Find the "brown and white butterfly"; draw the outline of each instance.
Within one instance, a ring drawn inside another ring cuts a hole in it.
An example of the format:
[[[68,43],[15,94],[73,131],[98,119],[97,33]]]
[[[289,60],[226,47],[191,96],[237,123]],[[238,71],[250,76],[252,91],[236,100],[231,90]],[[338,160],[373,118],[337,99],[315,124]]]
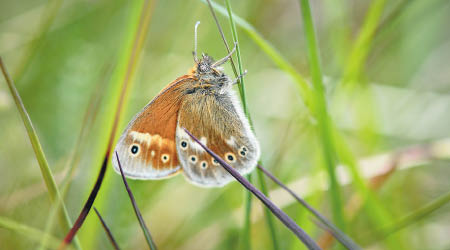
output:
[[[203,54],[201,60],[197,59],[194,51],[194,59],[196,64],[187,75],[181,76],[167,86],[147,105],[132,119],[119,140],[115,150],[118,154],[125,176],[135,179],[160,179],[170,177],[178,173],[183,172],[188,181],[200,186],[213,187],[222,186],[233,180],[232,176],[196,142],[185,132],[183,128],[188,130],[204,144],[242,174],[247,174],[253,170],[260,155],[259,145],[245,116],[232,86],[237,81],[232,81],[223,71],[220,65],[229,60],[234,50],[224,58],[216,62],[210,57]],[[116,157],[113,157],[113,164],[116,171],[120,173]]]

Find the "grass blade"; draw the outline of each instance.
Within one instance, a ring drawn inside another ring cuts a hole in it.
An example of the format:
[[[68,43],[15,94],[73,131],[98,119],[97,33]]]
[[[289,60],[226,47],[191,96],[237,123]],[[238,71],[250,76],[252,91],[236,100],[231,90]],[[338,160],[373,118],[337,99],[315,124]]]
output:
[[[326,218],[322,215],[294,192],[285,185],[267,170],[260,165],[257,165],[258,169],[285,190],[290,194],[310,212],[318,219],[323,226],[327,228],[328,231],[333,234],[337,240],[343,244],[347,249],[361,249],[352,239],[340,230],[335,226]]]
[[[245,194],[245,204],[244,223],[242,241],[242,249],[249,250],[251,249],[251,218],[252,200],[252,196],[251,192],[246,191]],[[247,177],[247,179],[251,184],[252,182],[252,176],[250,173]]]
[[[342,81],[344,85],[348,83],[353,85],[357,83],[361,73],[370,48],[370,43],[377,29],[379,20],[386,0],[375,0],[371,5],[366,17],[360,33],[357,38],[350,54],[349,59],[343,77]]]
[[[81,227],[91,208],[100,188],[105,174],[106,172],[106,167],[108,163],[109,155],[109,150],[105,155],[105,157],[95,184],[88,198],[88,199],[84,205],[82,210],[80,214],[75,222],[73,226],[65,237],[63,241],[60,246],[60,249],[64,249],[67,244],[70,244],[74,237],[77,232]]]
[[[384,236],[382,237],[386,237],[408,226],[421,220],[443,206],[450,202],[450,192],[448,192],[426,205],[422,207],[400,219],[395,223],[387,228],[383,230]]]
[[[94,206],[94,210],[98,217],[110,241],[114,248],[114,249],[118,250],[120,249],[109,228],[106,224],[106,223],[96,208]]]
[[[66,195],[71,183],[70,182],[76,169],[79,159],[81,152],[82,146],[87,135],[90,129],[93,124],[100,106],[100,102],[103,96],[101,93],[101,91],[105,86],[107,82],[106,79],[98,80],[98,83],[91,95],[89,102],[86,108],[80,132],[75,143],[75,146],[68,160],[67,169],[66,175],[61,183],[61,195],[63,199]],[[61,204],[59,202],[54,204],[49,213],[49,214],[45,229],[45,232],[48,233],[52,232],[54,224],[54,218]],[[44,237],[41,242],[40,250],[44,250],[45,248],[47,238]],[[105,69],[102,74],[103,76],[108,75],[107,70],[110,66],[105,64]]]
[[[72,227],[71,222],[66,209],[64,202],[61,197],[51,170],[49,166],[41,145],[39,139],[24,105],[18,92],[14,85],[14,84],[8,73],[8,72],[2,58],[0,56],[0,66],[12,96],[18,109],[27,132],[35,154],[39,164],[40,169],[52,203],[61,202],[61,220],[66,230]],[[75,243],[76,247],[79,248],[78,242]]]
[[[250,24],[246,21],[238,16],[232,12],[233,19],[238,26],[243,29],[252,40],[260,47],[279,68],[284,71],[293,78],[299,88],[300,94],[301,97],[306,106],[309,106],[310,100],[310,93],[311,89],[308,83],[302,75],[298,73],[294,66],[287,61],[268,41],[264,39],[260,33]],[[212,2],[212,7],[219,13],[224,16],[228,16],[227,10],[222,6],[216,3]],[[205,3],[206,3],[206,0],[200,0]]]
[[[240,77],[238,83],[239,91],[243,106],[244,112],[249,119],[251,124],[250,114],[248,110],[248,106],[247,106],[245,90],[244,77],[244,70],[242,65],[242,61],[239,43],[238,34],[237,34],[235,22],[233,18],[231,6],[229,0],[226,0],[227,11],[233,38],[234,42],[236,45],[236,55],[238,60],[239,74]],[[212,11],[214,12],[213,8],[210,2],[209,3]]]
[[[240,96],[242,103],[244,112],[253,130],[253,123],[251,119],[246,100],[244,80],[244,70],[242,64],[242,59],[240,55],[240,50],[239,41],[233,16],[230,1],[226,0],[226,4],[228,16],[230,23],[234,44],[236,44],[236,55],[238,59],[239,75],[238,74],[234,62],[232,58],[230,59],[232,67],[236,77],[238,77],[238,84]],[[265,209],[265,215],[270,234],[271,236],[274,249],[279,249],[276,231],[272,215],[268,209]],[[250,249],[251,244],[250,243],[250,225],[249,220],[250,222],[251,210],[246,208],[245,213],[245,220],[243,232],[247,234],[243,237],[246,242],[243,244],[249,247],[246,249]],[[223,31],[219,22],[216,16],[214,9],[210,0],[206,0],[211,11],[213,17],[217,25],[218,29],[226,48],[229,53],[230,49],[225,38]],[[268,194],[267,190],[265,186],[265,181],[262,175],[257,174],[258,180],[260,184],[262,193],[267,196]],[[246,207],[249,208],[251,207],[251,194],[247,191]],[[248,178],[249,182],[252,180]]]
[[[29,226],[15,221],[5,217],[0,216],[0,228],[2,228],[21,234],[30,239],[37,242],[40,242],[43,237],[48,238],[47,244],[45,246],[48,248],[56,249],[60,241],[59,239],[58,239],[54,236],[43,232],[38,229]]]
[[[216,154],[208,148],[202,143],[186,129],[183,128],[189,135],[195,141],[216,160],[237,180],[247,189],[255,195],[266,207],[270,209],[273,214],[289,229],[310,249],[320,249],[311,237],[305,233],[289,216],[280,209],[271,201],[260,191],[249,182],[242,176],[233,168],[224,161]]]
[[[118,162],[118,164],[125,187],[128,194],[133,207],[134,211],[139,222],[142,230],[146,239],[147,243],[149,246],[151,250],[155,250],[157,249],[155,243],[154,243],[148,228],[146,225],[144,220],[138,207],[134,197],[130,188],[129,187],[123,172],[119,158],[117,152],[115,152],[116,157]]]
[[[134,38],[131,45],[131,50],[127,59],[126,69],[122,76],[122,86],[115,112],[114,118],[102,164],[95,184],[83,208],[74,225],[64,239],[61,245],[61,248],[70,243],[77,232],[84,222],[91,208],[101,186],[104,177],[111,153],[120,118],[127,94],[131,84],[132,78],[134,74],[139,57],[147,33],[151,10],[152,10],[152,1],[143,1],[138,21],[134,23],[136,25],[135,29]]]
[[[340,187],[337,181],[335,170],[336,164],[335,153],[332,133],[330,129],[331,118],[329,117],[322,78],[319,50],[317,43],[309,2],[308,0],[300,0],[301,9],[303,20],[303,26],[307,42],[308,54],[313,85],[313,113],[318,122],[317,126],[322,148],[325,164],[326,164],[329,178],[332,209],[333,217],[338,227],[345,231],[345,220],[342,208],[341,194]]]

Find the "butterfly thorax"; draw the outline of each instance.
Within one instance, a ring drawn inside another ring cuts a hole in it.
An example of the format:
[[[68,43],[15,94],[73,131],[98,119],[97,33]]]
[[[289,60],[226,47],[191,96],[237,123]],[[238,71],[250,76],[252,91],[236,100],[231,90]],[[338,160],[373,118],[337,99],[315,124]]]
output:
[[[231,84],[232,82],[230,78],[223,72],[223,68],[219,66],[214,66],[214,59],[209,56],[204,54],[197,64],[194,68],[193,73],[194,76],[197,80],[197,84],[194,86],[194,90],[201,89],[209,91],[216,93],[224,93],[231,88]]]

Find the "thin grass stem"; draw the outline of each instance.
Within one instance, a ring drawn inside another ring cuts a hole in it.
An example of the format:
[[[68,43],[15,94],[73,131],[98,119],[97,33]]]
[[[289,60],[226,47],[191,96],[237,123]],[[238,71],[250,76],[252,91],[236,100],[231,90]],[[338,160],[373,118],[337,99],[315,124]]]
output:
[[[9,89],[20,114],[21,117],[27,132],[39,165],[40,169],[52,203],[61,202],[61,215],[60,219],[63,225],[65,230],[68,230],[72,225],[64,202],[57,187],[55,180],[44,153],[37,134],[32,123],[31,119],[13,82],[7,70],[2,58],[0,56],[0,66]],[[81,248],[77,240],[75,243],[76,248]]]
[[[283,57],[275,47],[271,44],[249,23],[232,12],[233,19],[236,24],[245,31],[250,38],[256,43],[275,64],[282,70],[292,77],[299,88],[299,92],[302,99],[305,105],[309,107],[310,100],[310,96],[311,89],[308,83],[302,75],[297,72],[296,68]],[[219,13],[224,16],[228,16],[228,11],[222,6],[216,3],[211,2],[211,6]],[[206,3],[206,0],[200,0],[204,3]]]
[[[79,229],[83,224],[96,198],[104,178],[112,149],[123,108],[125,104],[133,77],[138,61],[140,53],[147,33],[153,2],[149,0],[142,2],[140,12],[136,20],[133,20],[134,35],[131,44],[130,50],[128,51],[126,64],[124,64],[125,70],[121,76],[121,91],[118,97],[113,123],[109,134],[107,146],[97,179],[96,180],[95,184],[74,225],[64,239],[60,247],[63,248],[72,241],[73,238]]]
[[[231,64],[236,77],[238,77],[238,83],[239,91],[245,115],[246,115],[253,130],[253,124],[247,104],[245,95],[244,74],[244,70],[242,64],[242,60],[240,50],[239,41],[233,16],[230,2],[227,0],[226,3],[228,16],[232,32],[233,39],[236,46],[236,52],[238,60],[239,72],[239,76],[237,73],[234,62],[231,57]],[[274,249],[278,249],[278,243],[276,231],[272,216],[268,209],[265,209],[265,215],[267,223],[274,247]],[[220,24],[215,13],[214,9],[210,0],[207,0],[207,2],[213,17],[217,25],[220,34],[227,50],[230,51],[229,47],[222,29]],[[257,177],[259,182],[261,186],[261,190],[265,196],[269,195],[265,186],[265,181],[263,177],[258,174]],[[252,225],[249,223],[244,223],[244,226],[248,226],[248,228],[244,228],[244,233],[250,234],[250,226]],[[251,214],[251,210],[246,210],[245,217],[246,215],[245,221],[249,221]],[[251,203],[251,196],[247,195],[246,203]],[[250,236],[248,235],[243,237],[246,238],[246,241],[250,241]],[[252,204],[246,204],[245,207],[250,207]],[[245,245],[250,245],[250,242],[246,242]],[[247,179],[250,181],[252,179]]]
[[[76,141],[75,146],[68,160],[67,169],[66,175],[60,185],[61,187],[61,197],[64,199],[70,186],[70,182],[76,169],[77,164],[79,160],[79,156],[86,136],[95,119],[97,113],[99,109],[99,105],[102,98],[101,89],[105,87],[107,81],[105,80],[100,80],[95,89],[90,96],[90,100],[86,108],[84,117],[82,122],[81,129]],[[60,201],[52,205],[45,228],[45,232],[48,233],[52,232],[54,225],[55,216],[57,212],[60,208]],[[41,250],[45,249],[46,242],[47,238],[44,237],[41,242],[39,249]],[[106,68],[103,75],[107,75]]]
[[[331,232],[336,239],[340,242],[348,249],[361,249],[353,240],[338,228],[335,226],[325,217],[316,210],[294,192],[285,185],[267,170],[260,165],[257,165],[258,169],[276,183],[290,194],[300,203],[311,213],[318,219],[323,226],[327,228],[327,230]]]
[[[133,207],[134,211],[139,222],[142,230],[146,239],[147,243],[151,250],[155,250],[157,249],[155,244],[152,238],[149,230],[145,223],[145,222],[138,207],[133,194],[132,193],[131,189],[129,187],[123,172],[119,158],[117,152],[115,152],[115,153],[122,178],[123,181]]]
[[[185,132],[203,148],[207,152],[224,167],[227,172],[228,172],[239,182],[247,189],[255,195],[281,222],[290,230],[310,249],[320,249],[320,248],[309,235],[305,232],[285,213],[279,208],[259,190],[244,178],[239,172],[229,165],[222,159],[216,154],[202,143],[193,135],[187,130],[188,129],[183,128]]]
[[[98,210],[94,207],[94,210],[100,221],[112,245],[114,249],[119,250],[120,248],[117,243],[117,242],[113,236],[111,231],[102,217]]]

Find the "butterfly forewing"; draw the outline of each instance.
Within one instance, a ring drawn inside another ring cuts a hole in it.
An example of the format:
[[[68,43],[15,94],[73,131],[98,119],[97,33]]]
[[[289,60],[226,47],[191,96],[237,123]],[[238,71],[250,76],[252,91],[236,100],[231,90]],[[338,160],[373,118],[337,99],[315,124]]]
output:
[[[182,128],[185,128],[198,138],[209,148],[242,174],[246,174],[253,170],[259,157],[259,146],[242,111],[241,107],[237,100],[233,91],[229,90],[222,94],[217,93],[213,94],[209,94],[203,91],[199,91],[184,98],[180,108],[178,119],[178,125],[176,131],[176,145],[179,158],[186,177],[193,183],[202,186],[222,186],[233,180],[233,177],[216,161],[194,141],[189,136]]]
[[[141,179],[158,179],[168,177],[179,172],[181,168],[177,154],[175,142],[175,134],[178,116],[178,112],[183,98],[183,85],[193,80],[187,76],[183,76],[171,83],[140,112],[131,121],[120,138],[115,149],[118,154],[125,175],[130,178]],[[119,171],[117,161],[113,156],[113,164],[116,171]]]

